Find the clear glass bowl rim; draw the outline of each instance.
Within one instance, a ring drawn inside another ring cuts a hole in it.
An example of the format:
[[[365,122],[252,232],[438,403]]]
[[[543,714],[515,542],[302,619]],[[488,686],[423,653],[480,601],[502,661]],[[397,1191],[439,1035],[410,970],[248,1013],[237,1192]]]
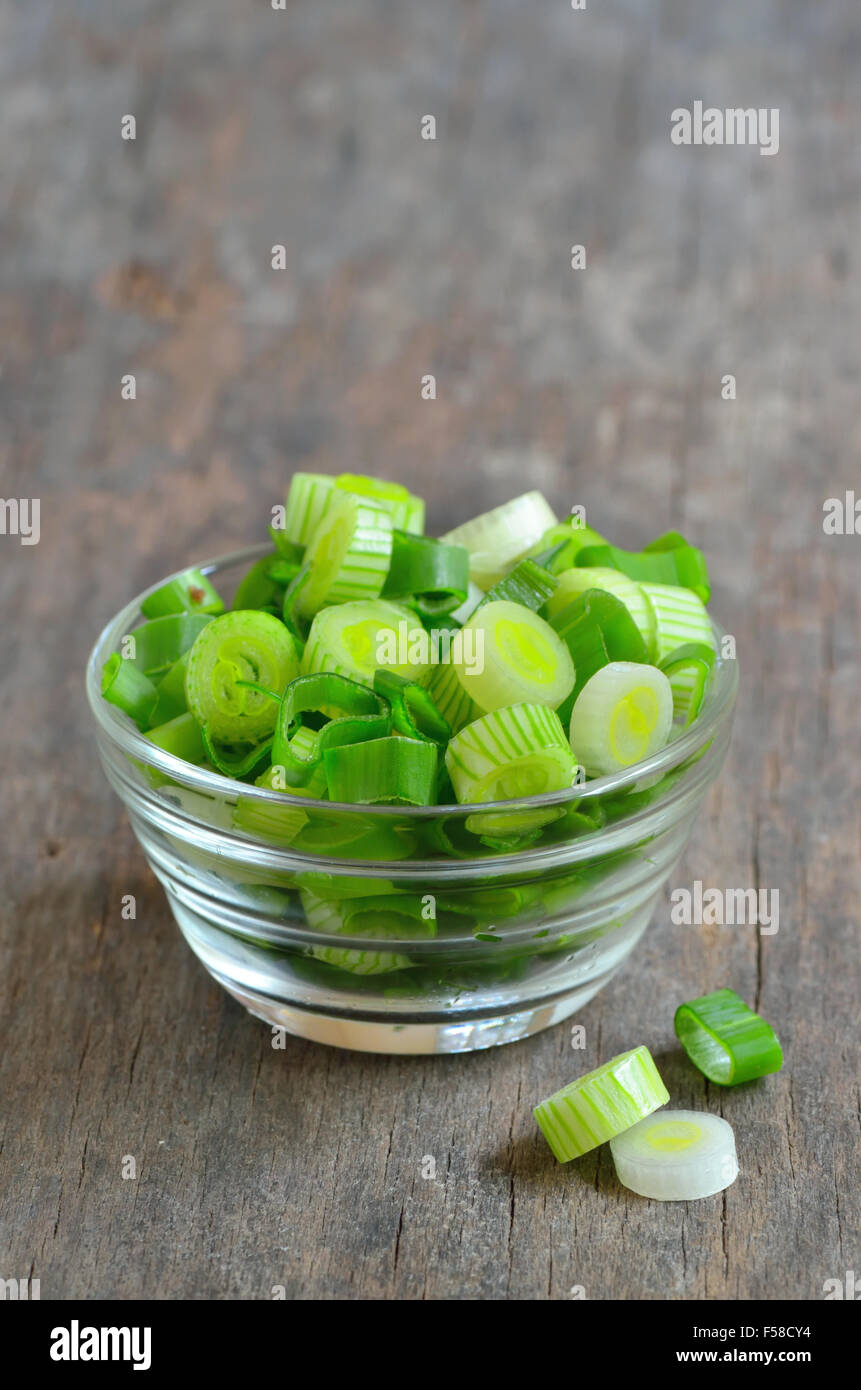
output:
[[[153,745],[121,711],[101,696],[101,669],[108,656],[117,650],[122,638],[139,625],[141,601],[187,570],[187,565],[145,588],[105,625],[92,648],[87,662],[86,687],[89,704],[100,729],[122,753],[163,773],[176,782],[210,796],[236,796],[239,788],[243,798],[249,797],[271,805],[313,809],[385,817],[436,818],[556,807],[630,789],[641,779],[661,775],[706,747],[732,712],[739,680],[737,659],[718,660],[702,710],[693,725],[659,752],[625,770],[559,791],[513,801],[422,806],[374,805],[320,801],[255,786],[197,767]],[[271,552],[271,544],[258,543],[201,563],[195,567],[211,577],[232,566],[249,565]],[[713,629],[718,640],[724,635],[712,619]]]

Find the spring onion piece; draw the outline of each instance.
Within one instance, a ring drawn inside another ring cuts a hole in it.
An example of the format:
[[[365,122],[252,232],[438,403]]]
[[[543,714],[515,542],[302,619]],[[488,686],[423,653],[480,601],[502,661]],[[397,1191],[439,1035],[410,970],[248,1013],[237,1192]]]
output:
[[[474,611],[488,603],[503,600],[517,603],[537,613],[554,592],[557,586],[555,578],[532,559],[524,559],[518,563],[510,573],[497,582],[479,602]]]
[[[579,762],[590,776],[602,776],[625,768],[648,757],[666,745],[672,728],[673,712],[672,692],[666,675],[651,665],[625,662],[613,662],[599,669],[587,682],[575,700],[570,725],[571,746]]]
[[[488,713],[464,728],[449,743],[445,760],[459,803],[471,804],[501,800],[512,800],[561,790],[573,784],[576,765],[563,729],[555,713],[542,704],[522,704]]]
[[[303,798],[323,799],[327,794],[327,785],[319,744],[319,732],[301,724],[289,740],[291,767],[294,763],[301,765],[301,773],[295,786],[291,786],[286,765],[274,762],[256,780],[255,785],[277,791],[291,792]]]
[[[611,1140],[610,1146],[619,1180],[625,1187],[641,1196],[662,1201],[687,1201],[700,1199],[721,1192],[735,1181],[738,1171],[734,1133],[727,1121],[716,1115],[686,1110],[668,1110],[644,1119]]]
[[[272,754],[272,764],[283,766],[289,786],[297,788],[305,786],[327,749],[362,741],[384,739],[392,729],[388,702],[366,686],[336,673],[326,672],[299,676],[287,685],[278,710]],[[328,721],[312,741],[295,742],[302,715],[324,714]]]
[[[192,764],[198,765],[206,759],[206,752],[200,728],[196,719],[188,712],[146,732],[146,738],[165,751]]]
[[[540,703],[555,709],[573,689],[575,677],[574,665],[568,648],[549,624],[535,613],[517,603],[499,600],[479,607],[463,628],[464,637],[472,636],[475,651],[470,651],[470,641],[463,641],[460,658],[452,661],[459,680],[469,697],[485,712],[520,703]]]
[[[177,576],[142,601],[141,610],[146,617],[153,619],[171,614],[192,613],[221,614],[224,609],[224,603],[210,582],[199,569],[192,568]]]
[[[690,1059],[710,1081],[724,1086],[736,1085],[779,1071],[783,1063],[783,1054],[778,1040],[771,1026],[747,1006],[733,990],[724,988],[684,1004],[677,1009],[674,1021],[675,1032]]]
[[[686,588],[654,583],[643,583],[640,587],[643,595],[653,611],[655,626],[655,659],[659,663],[672,654],[680,646],[692,643],[700,643],[714,648],[714,640],[711,623],[705,606],[695,593]]]
[[[345,493],[332,501],[323,518],[309,539],[303,562],[311,572],[296,598],[296,611],[300,617],[309,618],[324,605],[375,598],[380,594],[387,575],[392,554],[393,532],[389,513]]]
[[[651,543],[642,552],[633,553],[606,544],[584,548],[578,554],[576,564],[588,566],[608,566],[616,569],[637,581],[684,587],[694,592],[705,603],[709,602],[710,590],[706,561],[701,551],[691,545],[677,532],[668,532]]]
[[[655,654],[655,619],[652,606],[637,583],[612,568],[572,568],[561,573],[558,577],[558,587],[545,606],[544,613],[550,619],[583,593],[591,589],[600,589],[612,594],[624,603],[644,640],[648,660],[652,660]]]
[[[565,608],[556,612],[549,623],[566,644],[573,660],[576,674],[575,684],[570,694],[556,710],[564,726],[569,723],[575,700],[587,682],[601,667],[616,661],[643,663],[647,660],[643,638],[624,603],[607,591],[595,589],[586,591]]]
[[[465,546],[470,553],[470,575],[479,588],[489,589],[539,540],[545,531],[556,523],[556,517],[543,495],[536,490],[516,498],[455,528],[441,538],[447,543]]]
[[[323,755],[330,800],[363,804],[390,804],[429,805],[433,802],[436,779],[438,754],[435,744],[401,737],[390,737],[328,749]]]
[[[212,621],[212,615],[183,613],[169,615],[152,620],[134,629],[123,641],[122,654],[154,682],[159,682],[191,646],[201,629]]]
[[[286,586],[294,579],[301,565],[284,560],[277,552],[264,557],[253,565],[240,582],[232,604],[232,611],[254,609],[270,611],[277,616],[281,614]]]
[[[346,603],[321,610],[314,618],[302,659],[303,674],[331,671],[372,687],[376,670],[383,667],[399,675],[421,682],[431,670],[428,634],[414,612],[387,600]]]
[[[335,487],[358,497],[367,499],[390,514],[393,527],[414,534],[422,535],[424,528],[425,505],[423,500],[413,495],[402,485],[381,479],[353,474],[342,474],[335,478]]]
[[[660,668],[668,677],[673,695],[674,717],[686,727],[690,725],[700,711],[715,661],[715,651],[713,646],[702,643],[686,643],[676,649],[658,663]]]
[[[428,684],[429,693],[440,715],[447,721],[453,733],[457,733],[466,725],[479,718],[482,712],[464,688],[451,661],[447,661],[433,668]]]
[[[238,780],[242,780],[257,771],[263,763],[269,760],[273,741],[271,735],[257,743],[251,744],[244,742],[237,744],[222,741],[213,735],[208,725],[203,725],[201,732],[207,761],[219,772]]]
[[[256,834],[277,844],[291,845],[308,822],[308,816],[302,808],[291,804],[285,800],[284,806],[276,806],[248,797],[239,797],[233,812],[233,827],[246,833]],[[271,767],[255,780],[255,785],[271,790],[280,790],[277,779],[273,779],[273,771]]]
[[[186,694],[189,710],[214,739],[229,743],[256,743],[273,733],[278,714],[278,706],[265,695],[242,682],[253,682],[279,693],[299,672],[299,654],[297,642],[277,618],[263,611],[245,610],[223,614],[200,631],[189,653],[186,675]]]
[[[157,702],[158,694],[156,686],[131,660],[125,659],[117,653],[113,653],[104,664],[101,675],[101,693],[103,697],[133,719],[141,731],[148,727]]]
[[[353,921],[346,923],[338,904],[319,898],[307,891],[302,891],[300,895],[308,926],[312,929],[328,935],[358,936],[403,937],[405,924],[402,918],[396,915],[391,919],[382,912],[376,914],[372,931],[364,921]],[[390,951],[374,951],[323,946],[310,948],[309,954],[329,965],[361,975],[385,974],[409,967],[412,963],[406,955]]]
[[[401,485],[361,475],[343,474],[335,478],[325,475],[298,472],[293,477],[287,498],[282,534],[286,541],[305,548],[331,506],[344,494],[365,500],[376,508],[386,512],[393,527],[421,535],[424,527],[424,503]]]
[[[158,682],[157,687],[157,699],[150,720],[152,726],[167,722],[188,710],[185,690],[185,682],[187,666],[187,653],[183,653]]]
[[[286,502],[283,528],[279,530],[285,541],[305,548],[328,508],[335,483],[332,477],[318,474],[297,472],[293,475]]]
[[[555,575],[575,565],[577,554],[587,546],[606,545],[604,538],[585,524],[575,524],[573,518],[548,529],[530,550],[527,555]]]
[[[394,529],[390,566],[382,592],[383,596],[395,599],[411,599],[419,613],[430,618],[449,613],[466,601],[469,579],[469,554],[464,547],[445,544],[427,537],[410,535],[405,531]]]
[[[668,1102],[669,1095],[647,1047],[641,1046],[620,1055],[571,1083],[542,1102],[534,1111],[535,1118],[557,1160],[564,1163],[582,1155],[621,1134]]]
[[[392,726],[396,732],[408,737],[427,740],[445,746],[451,736],[451,727],[441,715],[427,690],[417,682],[407,679],[385,669],[378,669],[374,677],[374,691],[390,703]]]

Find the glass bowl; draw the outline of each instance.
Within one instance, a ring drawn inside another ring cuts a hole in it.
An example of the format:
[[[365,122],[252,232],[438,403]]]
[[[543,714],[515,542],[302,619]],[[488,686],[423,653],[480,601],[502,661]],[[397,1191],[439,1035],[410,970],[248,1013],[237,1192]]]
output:
[[[139,622],[142,593],[105,626],[88,660],[87,686],[105,776],[122,800],[149,863],[164,887],[172,913],[193,952],[231,995],[274,1028],[330,1045],[381,1053],[444,1053],[475,1050],[524,1038],[575,1014],[612,976],[642,936],[663,886],[686,845],[696,813],[726,754],[738,681],[736,661],[719,660],[699,719],[661,752],[621,773],[538,798],[482,806],[356,807],[271,792],[190,765],[155,747],[100,692],[101,666]],[[270,548],[259,544],[200,566],[228,602],[242,574]]]

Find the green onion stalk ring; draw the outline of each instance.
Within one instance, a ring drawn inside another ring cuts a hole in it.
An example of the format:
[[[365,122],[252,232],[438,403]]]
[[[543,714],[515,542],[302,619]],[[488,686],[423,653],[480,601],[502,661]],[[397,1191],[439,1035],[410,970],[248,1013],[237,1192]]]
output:
[[[658,663],[660,668],[668,677],[673,695],[674,717],[687,727],[693,722],[701,708],[714,665],[715,657],[714,646],[695,642],[683,644]]]
[[[283,694],[278,711],[272,754],[272,766],[283,766],[288,783],[295,787],[304,786],[329,749],[356,742],[385,738],[391,730],[391,715],[387,700],[365,686],[337,673],[323,672],[297,677],[289,683]],[[300,747],[295,740],[302,714],[324,713],[329,719],[317,735],[312,747]]]
[[[256,744],[274,732],[279,707],[264,693],[254,688],[255,683],[279,694],[299,674],[299,644],[274,615],[256,610],[225,613],[201,630],[189,652],[186,676],[186,696],[189,709],[214,740],[234,744]]]
[[[564,726],[569,722],[574,703],[587,681],[603,666],[615,661],[645,663],[647,659],[645,641],[624,603],[608,591],[597,589],[588,589],[566,607],[555,611],[549,623],[567,645],[574,663],[576,677],[573,690],[556,710]]]
[[[426,740],[445,746],[451,736],[451,727],[441,715],[428,691],[420,684],[385,669],[378,669],[374,677],[374,690],[390,704],[393,730],[407,737]]]
[[[433,743],[400,737],[389,737],[327,749],[324,758],[330,801],[364,804],[432,805],[437,773],[438,751]]]
[[[669,1095],[648,1049],[644,1045],[616,1057],[566,1086],[541,1103],[534,1111],[535,1118],[557,1160],[565,1163],[590,1151],[622,1133],[669,1101]]]
[[[383,596],[410,601],[421,615],[432,618],[449,614],[466,600],[469,581],[469,553],[463,546],[449,545],[430,538],[412,535],[400,530],[394,530],[391,561],[382,592]]]
[[[635,581],[665,584],[691,589],[703,602],[709,601],[710,589],[706,561],[701,551],[690,545],[675,531],[657,539],[639,553],[628,552],[617,547],[608,545],[584,547],[577,555],[575,565],[582,567],[598,566],[615,568]]]
[[[172,614],[188,613],[221,614],[224,609],[224,603],[210,582],[199,569],[193,568],[176,577],[147,597],[141,604],[141,610],[146,617],[153,619]]]
[[[724,988],[681,1005],[677,1010],[674,1019],[675,1032],[691,1061],[713,1083],[726,1086],[736,1085],[779,1071],[783,1063],[782,1049],[771,1026],[747,1006],[733,990]]]

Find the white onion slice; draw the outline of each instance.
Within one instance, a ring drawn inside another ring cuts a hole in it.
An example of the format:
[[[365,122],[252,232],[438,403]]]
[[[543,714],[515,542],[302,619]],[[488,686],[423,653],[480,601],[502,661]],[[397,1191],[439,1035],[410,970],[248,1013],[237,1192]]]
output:
[[[661,1110],[636,1124],[610,1141],[617,1174],[622,1184],[639,1195],[661,1201],[684,1201],[700,1199],[722,1191],[733,1183],[739,1172],[733,1128],[724,1119],[708,1113],[682,1110]]]

